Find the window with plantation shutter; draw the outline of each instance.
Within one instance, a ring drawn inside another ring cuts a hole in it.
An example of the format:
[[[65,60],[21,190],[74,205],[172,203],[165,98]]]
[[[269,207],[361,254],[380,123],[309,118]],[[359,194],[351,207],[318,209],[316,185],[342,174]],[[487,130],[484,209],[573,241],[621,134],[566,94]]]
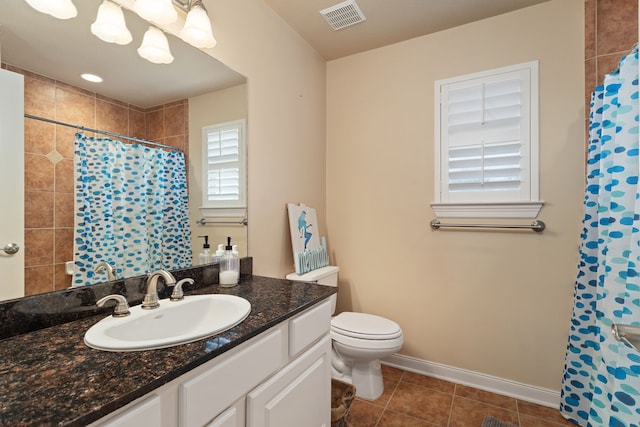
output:
[[[203,157],[205,165],[204,169],[203,207],[206,216],[246,216],[246,162],[245,121],[241,120],[203,127]]]
[[[538,67],[537,61],[439,81],[435,83],[436,104],[435,137],[435,202],[431,205],[438,217],[536,217],[542,205],[538,198]]]

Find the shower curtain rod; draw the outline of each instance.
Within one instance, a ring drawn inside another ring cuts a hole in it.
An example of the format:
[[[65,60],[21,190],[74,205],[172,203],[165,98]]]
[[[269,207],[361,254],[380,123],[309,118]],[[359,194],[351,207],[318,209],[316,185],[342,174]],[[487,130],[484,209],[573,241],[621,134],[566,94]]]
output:
[[[55,120],[32,115],[30,114],[24,114],[24,117],[27,118],[46,122],[78,129],[78,130],[92,132],[127,140],[141,143],[157,147],[169,149],[178,151],[182,152],[183,149],[155,142],[145,140],[137,138],[95,129],[89,128],[83,126],[71,124]]]

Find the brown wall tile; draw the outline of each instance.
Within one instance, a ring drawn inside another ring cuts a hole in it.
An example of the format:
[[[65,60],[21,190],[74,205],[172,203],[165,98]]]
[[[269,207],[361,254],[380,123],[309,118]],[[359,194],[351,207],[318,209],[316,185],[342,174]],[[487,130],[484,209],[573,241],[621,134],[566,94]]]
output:
[[[34,267],[25,267],[25,296],[39,294],[46,292],[50,292],[54,290],[53,285],[54,276],[53,271],[53,264]]]
[[[96,128],[102,130],[123,135],[128,135],[129,131],[129,110],[127,107],[98,99],[96,102]]]
[[[178,105],[166,109],[164,117],[165,128],[165,132],[164,136],[168,137],[180,135],[184,135],[185,131],[185,110],[184,105]]]
[[[585,61],[585,93],[586,117],[590,115],[589,107],[591,99],[591,95],[594,89],[597,85],[597,74],[596,59],[592,58]]]
[[[138,110],[129,109],[129,131],[128,135],[134,137],[142,139],[147,139],[146,124],[146,114]]]
[[[25,228],[52,228],[54,225],[54,192],[34,191],[25,191]]]
[[[55,183],[55,191],[63,193],[74,193],[74,165],[73,160],[63,159],[56,164],[55,167],[56,178]]]
[[[48,158],[44,156],[25,153],[25,191],[54,191],[54,166]]]
[[[614,71],[618,66],[620,58],[628,53],[638,40],[638,0],[585,0],[585,94],[586,116],[589,117],[589,110],[590,96],[595,87],[603,83],[604,75]]]
[[[72,276],[66,274],[66,268],[64,263],[60,263],[58,264],[54,264],[54,290],[62,290],[70,287],[72,283]]]
[[[55,228],[64,227],[74,227],[74,193],[63,193],[59,192],[55,194]]]
[[[585,59],[589,59],[596,56],[596,0],[586,0],[585,3]]]
[[[26,153],[30,153],[43,155],[47,154],[55,148],[55,124],[34,120],[26,119],[24,123],[24,148]]]
[[[54,249],[54,234],[53,229],[25,229],[25,266],[28,267],[51,264],[53,263]]]
[[[56,150],[63,158],[68,159],[73,159],[74,155],[74,145],[75,135],[79,130],[79,129],[67,127],[68,126],[56,125],[56,135],[55,144]]]
[[[150,112],[146,114],[146,129],[147,139],[154,141],[157,141],[165,137],[164,118],[164,111],[165,110],[161,109]]]
[[[597,36],[597,55],[604,55],[616,52],[622,52],[630,50],[638,40],[638,4],[637,0],[597,0],[596,12],[597,16],[596,32]]]
[[[56,88],[56,120],[75,125],[79,125],[92,128],[95,127],[95,98],[84,93],[80,93],[58,85]]]
[[[54,246],[55,252],[54,259],[54,263],[62,263],[73,260],[73,248],[74,228],[56,228],[54,235]]]
[[[165,138],[162,142],[163,144],[182,149],[184,150],[186,144],[185,143],[185,135],[178,135],[180,136],[176,136]]]
[[[56,114],[55,105],[55,83],[47,82],[33,78],[25,77],[24,83],[25,85],[25,97],[24,101],[25,105],[25,113],[52,119],[54,119]]]

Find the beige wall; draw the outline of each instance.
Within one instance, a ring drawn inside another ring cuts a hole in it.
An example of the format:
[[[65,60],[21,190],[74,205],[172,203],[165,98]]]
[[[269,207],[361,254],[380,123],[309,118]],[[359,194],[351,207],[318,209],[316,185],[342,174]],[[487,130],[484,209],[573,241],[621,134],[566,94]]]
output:
[[[254,257],[254,274],[283,278],[286,273],[294,270],[286,209],[287,202],[303,202],[316,208],[319,218],[325,218],[325,174],[326,104],[325,61],[296,33],[261,0],[204,0],[205,5],[212,17],[217,45],[209,53],[248,78],[248,132],[249,236],[248,240],[249,254]]]
[[[211,225],[202,226],[195,222],[204,216],[199,209],[202,205],[203,193],[203,162],[202,131],[203,127],[247,118],[247,85],[244,84],[189,99],[189,153],[189,187],[190,221],[194,262],[198,262],[198,256],[202,249],[204,240],[196,236],[208,235],[211,250],[215,250],[218,244],[225,243],[227,235],[232,238],[232,243],[237,244],[241,256],[247,256],[247,226]],[[239,218],[220,218],[214,220],[225,221],[239,221]]]
[[[384,315],[398,322],[405,332],[405,344],[400,354],[559,391],[572,303],[583,200],[584,128],[584,0],[554,0],[537,6],[327,63],[327,223],[331,258],[340,268],[339,308]],[[429,222],[434,216],[429,203],[433,201],[434,123],[433,89],[435,80],[538,59],[540,63],[540,195],[545,204],[540,216],[549,228],[541,234],[525,231],[431,231]]]

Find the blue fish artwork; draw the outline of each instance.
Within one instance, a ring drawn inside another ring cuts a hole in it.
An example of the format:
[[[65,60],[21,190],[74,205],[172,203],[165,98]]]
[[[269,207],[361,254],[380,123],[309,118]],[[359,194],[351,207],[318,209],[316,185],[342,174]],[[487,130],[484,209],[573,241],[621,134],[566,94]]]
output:
[[[298,230],[301,236],[305,238],[304,245],[304,250],[307,250],[307,246],[313,235],[313,234],[307,230],[313,225],[311,224],[307,224],[306,217],[306,211],[302,211],[298,219]]]

